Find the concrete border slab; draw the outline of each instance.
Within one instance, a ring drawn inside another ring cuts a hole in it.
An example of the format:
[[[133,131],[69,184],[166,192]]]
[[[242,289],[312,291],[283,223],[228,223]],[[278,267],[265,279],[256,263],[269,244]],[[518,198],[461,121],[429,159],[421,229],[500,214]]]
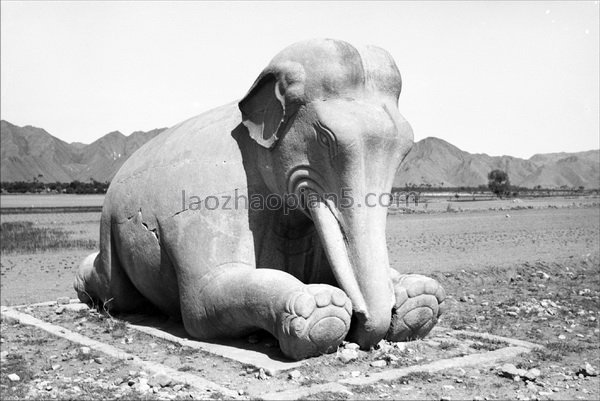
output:
[[[143,319],[132,319],[124,315],[120,320],[127,322],[129,327],[138,331],[188,347],[206,352],[260,368],[264,369],[269,375],[274,375],[284,371],[295,369],[302,365],[304,361],[296,361],[286,360],[277,348],[262,352],[251,349],[245,340],[238,339],[215,342],[207,342],[194,339],[189,337],[181,324],[170,321],[166,323],[149,318]],[[69,304],[59,305],[69,310],[84,310],[90,308],[78,300],[72,299]],[[54,301],[49,301],[29,305],[25,305],[11,308],[29,308],[55,306],[60,306]]]
[[[365,385],[384,380],[394,380],[415,372],[420,372],[433,373],[448,369],[454,369],[471,366],[484,366],[511,359],[523,353],[531,352],[531,348],[521,347],[507,347],[492,351],[459,357],[440,360],[428,364],[418,365],[403,368],[387,370],[375,373],[371,373],[368,377],[359,377],[339,380],[340,383],[352,385]]]
[[[227,388],[193,374],[179,371],[162,364],[144,360],[134,355],[123,351],[108,344],[103,343],[56,325],[42,321],[28,314],[3,306],[0,310],[0,317],[3,321],[12,322],[16,322],[43,330],[51,334],[68,340],[74,343],[80,344],[118,359],[125,360],[153,374],[164,373],[171,377],[175,381],[184,383],[197,390],[202,391],[216,391],[229,398],[239,398],[237,393]]]
[[[452,330],[435,328],[432,334],[442,335],[453,341],[461,341],[463,335],[472,339],[496,341],[508,346],[496,350],[440,360],[426,364],[386,370],[372,373],[368,376],[347,378],[311,386],[261,394],[256,398],[268,400],[284,400],[305,399],[317,393],[328,392],[353,395],[348,386],[358,386],[371,384],[381,381],[392,381],[416,372],[434,373],[444,370],[472,366],[486,366],[512,359],[521,354],[543,347],[535,343],[483,333],[461,330]],[[26,313],[16,310],[16,308],[50,307],[58,304],[55,302],[45,302],[36,304],[1,308],[1,317],[3,321],[15,321],[42,329],[52,334],[89,347],[119,359],[125,359],[152,374],[162,372],[168,374],[175,380],[187,384],[200,391],[216,391],[228,398],[242,398],[234,391],[191,373],[181,372],[164,365],[144,360],[110,345],[89,338],[59,326],[42,321]],[[192,348],[201,350],[230,359],[262,368],[273,375],[300,366],[303,362],[290,362],[274,360],[267,354],[244,348],[245,340],[232,343],[209,343],[188,338],[180,323],[169,321],[157,321],[125,317],[121,320],[128,322],[128,326],[138,331]],[[80,310],[89,308],[76,300],[72,300],[69,304],[60,305],[70,310]]]
[[[336,382],[328,382],[330,383],[325,383],[297,389],[268,393],[260,395],[259,398],[263,400],[274,400],[272,401],[281,400],[288,400],[309,399],[311,395],[323,392],[343,393],[351,396],[355,395],[345,386]]]
[[[216,343],[210,343],[182,337],[174,335],[162,330],[152,327],[133,324],[128,324],[131,328],[159,338],[178,343],[184,346],[204,351],[243,363],[251,365],[257,368],[262,368],[270,375],[274,375],[284,371],[296,368],[302,365],[303,361],[280,361],[272,359],[267,354],[233,345],[228,345]]]

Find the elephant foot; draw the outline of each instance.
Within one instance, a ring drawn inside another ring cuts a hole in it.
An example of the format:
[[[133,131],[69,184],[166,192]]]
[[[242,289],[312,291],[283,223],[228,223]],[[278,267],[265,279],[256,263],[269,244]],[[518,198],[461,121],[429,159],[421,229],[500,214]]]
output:
[[[342,290],[328,285],[318,284],[304,286],[303,291],[297,291],[292,294],[286,303],[284,312],[278,328],[278,338],[281,350],[288,357],[296,360],[332,352],[340,345],[349,330],[352,311],[351,301]]]
[[[392,313],[392,321],[386,337],[387,340],[397,342],[422,338],[427,335],[437,322],[444,309],[445,292],[441,285],[434,279],[422,275],[414,274],[401,275],[397,274],[393,281],[396,301]]]
[[[94,267],[94,262],[98,254],[98,252],[89,255],[82,261],[76,273],[73,285],[74,288],[80,301],[89,305],[93,305],[94,301],[90,292],[95,293],[90,288],[92,274]]]

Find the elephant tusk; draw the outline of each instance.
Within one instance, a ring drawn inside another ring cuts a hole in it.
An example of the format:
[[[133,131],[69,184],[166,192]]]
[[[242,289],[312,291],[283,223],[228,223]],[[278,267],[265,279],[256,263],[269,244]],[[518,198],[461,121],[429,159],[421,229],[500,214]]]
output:
[[[317,202],[311,202],[308,209],[309,210],[317,231],[322,241],[325,252],[330,263],[335,277],[340,286],[351,299],[355,311],[367,315],[367,309],[365,301],[357,281],[355,272],[350,262],[347,247],[347,243],[344,237],[342,228],[338,220],[331,209],[332,206],[328,205],[324,199]]]

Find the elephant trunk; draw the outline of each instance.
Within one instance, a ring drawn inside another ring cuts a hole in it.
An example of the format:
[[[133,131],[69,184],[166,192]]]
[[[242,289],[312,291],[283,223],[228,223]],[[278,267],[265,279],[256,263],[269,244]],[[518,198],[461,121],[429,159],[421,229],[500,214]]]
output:
[[[339,210],[330,202],[322,199],[309,207],[311,215],[338,284],[346,293],[353,303],[353,320],[349,339],[359,344],[365,350],[377,344],[386,334],[390,326],[394,295],[390,277],[388,256],[385,235],[386,211],[385,207],[352,207]]]

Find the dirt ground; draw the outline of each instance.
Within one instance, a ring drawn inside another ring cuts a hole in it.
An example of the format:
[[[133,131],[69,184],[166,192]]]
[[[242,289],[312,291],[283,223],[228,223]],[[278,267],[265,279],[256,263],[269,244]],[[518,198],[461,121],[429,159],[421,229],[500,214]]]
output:
[[[435,375],[415,374],[398,380],[363,386],[349,386],[352,394],[328,391],[313,396],[319,399],[600,399],[600,378],[589,374],[600,371],[600,209],[596,207],[574,207],[399,215],[391,215],[388,220],[388,241],[391,265],[400,270],[428,274],[439,280],[448,292],[448,310],[439,323],[440,330],[461,329],[510,337],[538,343],[546,347],[511,361],[518,369],[539,369],[540,375],[535,381],[516,380],[500,373],[500,365],[447,371]],[[114,345],[184,371],[190,371],[237,391],[245,398],[271,389],[280,390],[339,380],[347,377],[366,376],[377,371],[426,362],[433,355],[446,356],[465,355],[460,342],[427,340],[408,343],[403,349],[393,348],[360,353],[360,359],[345,363],[335,354],[310,359],[292,378],[287,372],[271,377],[241,364],[159,340],[150,340],[105,316],[87,312],[56,314],[51,309],[45,317],[91,337],[113,339]],[[31,398],[91,399],[138,398],[161,399],[222,398],[218,393],[196,393],[185,387],[144,387],[146,376],[125,363],[102,355],[82,354],[80,347],[28,327],[3,323],[0,331],[2,356],[0,383],[2,399]],[[58,254],[2,255],[1,276],[2,305],[13,305],[51,300],[61,296],[74,297],[71,282],[75,268],[88,251],[71,251]],[[96,213],[74,216],[34,217],[40,224],[75,225],[82,235],[97,235]],[[273,339],[258,337],[259,346],[274,347]],[[105,325],[106,331],[94,332],[92,323]],[[493,349],[491,344],[475,344],[474,349]],[[12,383],[7,376],[13,372],[22,379]],[[382,367],[372,367],[371,362],[385,360]],[[595,369],[586,371],[585,362]],[[23,219],[22,215],[9,218]]]

